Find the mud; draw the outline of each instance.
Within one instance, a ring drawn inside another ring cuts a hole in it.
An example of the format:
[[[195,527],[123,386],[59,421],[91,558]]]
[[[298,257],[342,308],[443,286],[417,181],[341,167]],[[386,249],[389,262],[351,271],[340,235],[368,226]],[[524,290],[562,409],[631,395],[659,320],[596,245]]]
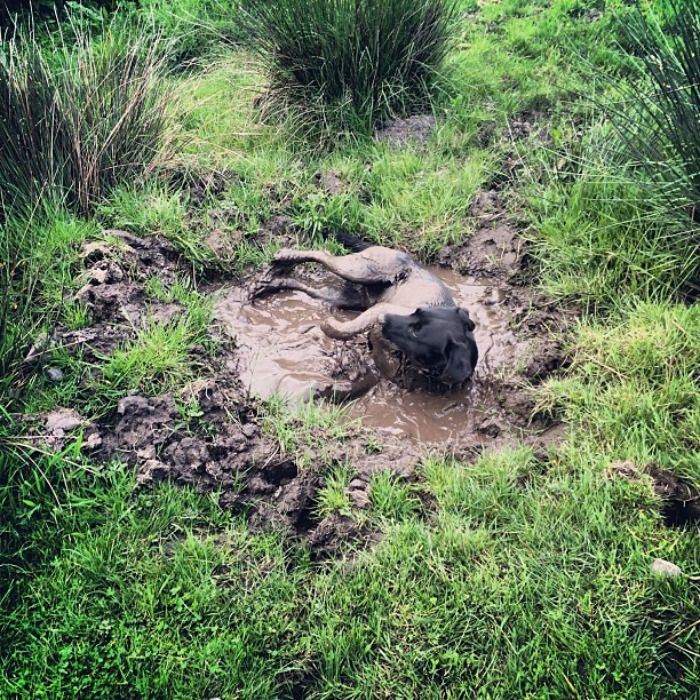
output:
[[[207,368],[200,379],[171,394],[122,396],[111,412],[98,418],[80,415],[80,399],[70,408],[59,407],[42,418],[27,417],[26,439],[35,439],[50,449],[60,450],[80,434],[83,451],[94,460],[120,460],[135,469],[137,488],[149,488],[163,479],[220,495],[221,506],[246,517],[251,529],[283,528],[292,539],[307,542],[314,557],[335,556],[377,539],[370,519],[336,515],[321,517],[318,498],[329,471],[342,464],[353,467],[346,494],[356,512],[370,508],[372,475],[389,467],[401,480],[418,481],[417,467],[427,446],[469,460],[490,447],[526,440],[534,444],[557,431],[533,417],[527,384],[555,371],[563,359],[543,331],[556,324],[557,313],[535,295],[523,276],[523,248],[497,192],[486,191],[475,200],[471,213],[478,226],[473,238],[443,252],[432,267],[474,317],[481,358],[474,381],[460,391],[441,396],[422,389],[409,391],[380,377],[366,338],[345,342],[330,340],[318,328],[329,309],[295,292],[270,297],[254,305],[244,303],[254,277],[242,283],[228,278],[227,284],[194,278],[192,268],[167,241],[157,236],[141,238],[124,231],[111,230],[84,247],[81,286],[75,297],[89,309],[91,324],[79,330],[60,328],[39,342],[26,367],[37,372],[50,365],[52,350],[62,348],[87,360],[88,374],[79,380],[79,388],[88,398],[94,373],[105,356],[132,339],[146,323],[176,320],[183,310],[179,304],[157,302],[144,291],[145,282],[156,274],[166,287],[184,276],[197,288],[217,294],[216,317],[211,330],[215,351],[198,350],[197,364]],[[351,400],[350,413],[365,425],[348,425],[346,439],[330,439],[320,431],[311,442],[285,454],[265,427],[265,414],[254,394],[266,396],[280,392],[300,401],[311,394]],[[230,234],[236,230],[237,213],[221,209],[208,224],[211,248],[230,251]],[[273,238],[287,245],[296,235],[287,216],[277,215],[262,226],[256,240],[262,247]],[[223,180],[193,185],[193,198],[204,198],[226,186]],[[332,189],[344,186],[337,176],[320,178],[320,186]],[[316,281],[320,273],[312,269],[308,274]]]
[[[671,471],[660,467],[654,463],[639,465],[631,460],[610,463],[606,470],[606,475],[610,478],[620,478],[630,481],[641,481],[643,477],[650,479],[653,492],[661,500],[661,515],[666,525],[670,527],[684,528],[693,525],[697,526],[700,521],[700,491],[690,482],[679,477]]]
[[[251,394],[265,398],[277,393],[298,401],[320,395],[329,395],[332,384],[343,383],[359,387],[355,394],[361,394],[368,374],[375,379],[376,384],[351,404],[350,415],[361,419],[364,425],[399,439],[408,436],[421,442],[442,443],[453,441],[483,443],[485,438],[498,441],[521,433],[527,421],[527,416],[508,416],[507,393],[521,391],[517,385],[527,380],[512,371],[519,363],[526,368],[532,352],[532,341],[518,339],[511,327],[512,311],[504,299],[504,289],[472,278],[464,278],[445,268],[432,268],[450,289],[456,302],[466,307],[476,324],[475,336],[480,350],[480,358],[475,377],[466,387],[452,393],[436,395],[426,390],[409,391],[385,379],[378,379],[378,372],[371,369],[373,360],[364,337],[348,342],[331,340],[321,331],[320,324],[331,310],[300,292],[279,293],[250,304],[238,286],[224,291],[215,313],[236,344],[241,379]],[[352,317],[351,313],[333,312],[340,317]]]
[[[330,339],[319,328],[329,312],[344,321],[353,317],[353,313],[335,311],[299,292],[282,292],[248,304],[246,292],[238,286],[224,287],[214,313],[237,347],[238,372],[249,393],[265,398],[277,393],[287,396],[292,403],[316,396],[351,397],[350,415],[362,420],[364,426],[375,430],[386,440],[404,440],[477,449],[535,438],[549,426],[531,415],[533,406],[526,387],[541,382],[568,362],[560,344],[551,340],[552,331],[561,330],[568,324],[567,315],[538,295],[528,284],[524,271],[525,247],[507,213],[499,192],[487,189],[476,197],[469,213],[478,224],[475,233],[463,244],[444,248],[430,269],[448,285],[456,302],[468,309],[476,325],[475,335],[481,354],[474,379],[458,391],[438,394],[419,386],[409,390],[383,378],[376,351],[372,354],[365,337],[343,342]],[[338,284],[338,279],[321,270],[306,267],[307,281],[317,285]]]
[[[404,146],[412,142],[423,145],[427,143],[436,125],[435,116],[428,114],[416,115],[410,117],[394,119],[389,121],[376,131],[375,138],[379,141],[395,147],[399,147]]]

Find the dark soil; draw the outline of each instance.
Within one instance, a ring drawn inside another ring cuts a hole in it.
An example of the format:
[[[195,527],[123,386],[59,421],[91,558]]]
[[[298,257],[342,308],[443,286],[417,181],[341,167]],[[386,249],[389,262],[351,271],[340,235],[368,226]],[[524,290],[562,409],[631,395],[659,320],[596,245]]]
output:
[[[690,482],[679,477],[670,470],[664,469],[653,463],[641,466],[631,460],[610,463],[606,471],[607,476],[621,478],[631,481],[640,481],[644,477],[650,478],[652,491],[661,500],[661,514],[667,526],[683,528],[697,524],[700,520],[700,491]]]

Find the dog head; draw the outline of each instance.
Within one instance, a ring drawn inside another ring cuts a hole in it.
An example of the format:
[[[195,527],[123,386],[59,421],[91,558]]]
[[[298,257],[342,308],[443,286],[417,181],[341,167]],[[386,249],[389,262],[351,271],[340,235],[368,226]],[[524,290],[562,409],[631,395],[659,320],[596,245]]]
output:
[[[475,326],[467,311],[460,307],[437,306],[439,307],[421,307],[409,315],[385,314],[382,326],[382,333],[385,338],[415,363],[443,382],[450,385],[462,383],[472,376],[478,357],[478,349],[472,332]]]

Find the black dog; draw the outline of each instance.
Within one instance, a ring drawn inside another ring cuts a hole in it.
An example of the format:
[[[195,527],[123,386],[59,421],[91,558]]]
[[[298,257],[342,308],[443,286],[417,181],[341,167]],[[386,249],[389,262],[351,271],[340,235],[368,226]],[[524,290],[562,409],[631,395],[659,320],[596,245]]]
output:
[[[472,332],[475,326],[467,310],[457,306],[446,286],[435,276],[406,254],[382,246],[367,246],[360,243],[358,252],[343,256],[334,256],[322,251],[282,249],[274,257],[270,274],[261,280],[254,295],[285,289],[300,290],[311,296],[328,302],[337,308],[361,310],[362,314],[350,321],[342,322],[332,317],[322,324],[322,329],[328,336],[338,339],[349,339],[380,324],[382,336],[420,370],[448,386],[459,384],[472,377],[478,358],[478,349]],[[282,275],[282,271],[305,262],[318,263],[351,284],[342,289],[313,287],[297,279]]]

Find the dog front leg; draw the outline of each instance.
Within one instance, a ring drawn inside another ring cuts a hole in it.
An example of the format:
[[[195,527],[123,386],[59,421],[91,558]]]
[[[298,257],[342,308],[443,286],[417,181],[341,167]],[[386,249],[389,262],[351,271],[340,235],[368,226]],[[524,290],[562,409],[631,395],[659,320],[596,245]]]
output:
[[[330,318],[321,325],[321,328],[326,335],[332,338],[340,340],[347,340],[372,328],[375,324],[383,322],[383,318],[385,314],[390,314],[409,315],[414,311],[405,307],[398,306],[387,303],[383,303],[373,306],[351,321],[343,322]]]

